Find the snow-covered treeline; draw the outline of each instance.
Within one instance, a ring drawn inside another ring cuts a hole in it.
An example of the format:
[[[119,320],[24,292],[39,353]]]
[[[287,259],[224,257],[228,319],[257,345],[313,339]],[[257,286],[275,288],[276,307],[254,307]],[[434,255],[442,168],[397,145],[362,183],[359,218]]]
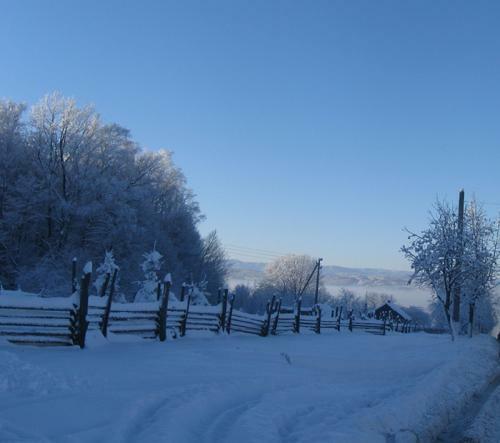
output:
[[[100,264],[105,251],[111,249],[120,268],[120,280],[123,293],[133,295],[137,290],[136,281],[142,280],[143,271],[140,267],[143,254],[154,248],[163,255],[163,271],[171,272],[179,284],[185,281],[204,282],[209,292],[219,287],[224,279],[223,255],[215,233],[203,240],[196,227],[202,216],[199,206],[180,169],[173,163],[171,152],[162,150],[152,152],[143,150],[126,129],[116,124],[106,124],[91,106],[80,107],[72,100],[55,93],[45,97],[28,110],[26,105],[9,101],[0,101],[0,281],[6,287],[20,286],[24,289],[34,291],[46,290],[53,294],[69,294],[71,259],[76,255],[82,263],[89,258]]]

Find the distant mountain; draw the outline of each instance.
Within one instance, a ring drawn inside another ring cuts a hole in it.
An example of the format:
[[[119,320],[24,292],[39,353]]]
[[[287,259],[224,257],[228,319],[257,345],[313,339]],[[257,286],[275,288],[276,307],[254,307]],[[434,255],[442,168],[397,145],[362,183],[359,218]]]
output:
[[[384,269],[368,268],[354,268],[331,265],[324,265],[322,269],[323,281],[327,289],[334,295],[341,288],[347,288],[352,290],[360,296],[367,292],[373,292],[386,293],[395,296],[399,303],[407,305],[427,306],[430,296],[430,291],[407,285],[411,272]],[[256,285],[263,279],[266,263],[258,262],[246,262],[234,259],[230,260],[229,283],[231,287],[239,284]]]
[[[359,286],[389,286],[393,285],[397,286],[406,285],[411,275],[409,272],[383,269],[365,268],[353,268],[331,265],[327,265],[322,267],[323,282],[327,285],[333,285],[337,286],[345,285],[350,286],[354,285]],[[229,261],[230,265],[230,278],[259,282],[263,278],[266,264],[261,262],[246,262],[234,259]]]

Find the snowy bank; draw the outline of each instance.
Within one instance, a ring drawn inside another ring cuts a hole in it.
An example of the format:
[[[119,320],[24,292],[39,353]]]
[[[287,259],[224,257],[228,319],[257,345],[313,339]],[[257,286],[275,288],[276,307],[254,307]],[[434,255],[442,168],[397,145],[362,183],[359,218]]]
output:
[[[464,434],[466,441],[477,443],[496,443],[500,442],[500,385],[497,385],[496,389],[491,393],[479,412],[469,429],[466,430]]]

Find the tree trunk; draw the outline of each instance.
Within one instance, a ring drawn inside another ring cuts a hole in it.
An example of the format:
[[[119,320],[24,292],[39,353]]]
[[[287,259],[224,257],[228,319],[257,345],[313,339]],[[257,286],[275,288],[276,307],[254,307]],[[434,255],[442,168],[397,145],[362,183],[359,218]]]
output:
[[[51,238],[52,234],[52,209],[49,205],[47,213],[47,238]]]
[[[469,303],[469,337],[472,338],[473,332],[474,313],[475,306],[472,302],[470,305]]]
[[[445,302],[443,305],[447,322],[450,332],[452,341],[454,341],[455,336],[455,332],[453,326],[450,310],[451,304],[451,290],[446,289],[446,297]]]
[[[455,337],[455,333],[451,316],[449,308],[445,306],[445,314],[451,337],[451,340],[454,341]]]

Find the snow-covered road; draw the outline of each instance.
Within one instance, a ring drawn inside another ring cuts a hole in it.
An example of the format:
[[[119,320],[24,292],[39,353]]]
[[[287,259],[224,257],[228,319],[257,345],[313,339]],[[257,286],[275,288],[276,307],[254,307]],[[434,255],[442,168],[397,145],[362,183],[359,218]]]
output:
[[[189,337],[165,342],[133,343],[91,341],[90,349],[41,349],[0,345],[0,442],[103,442],[282,442],[358,442],[415,441],[415,434],[419,434],[421,443],[434,438],[442,429],[444,422],[498,371],[497,344],[489,337],[462,339],[452,345],[448,337],[419,334],[377,336],[337,332],[321,335],[293,335],[263,338],[251,336]]]

